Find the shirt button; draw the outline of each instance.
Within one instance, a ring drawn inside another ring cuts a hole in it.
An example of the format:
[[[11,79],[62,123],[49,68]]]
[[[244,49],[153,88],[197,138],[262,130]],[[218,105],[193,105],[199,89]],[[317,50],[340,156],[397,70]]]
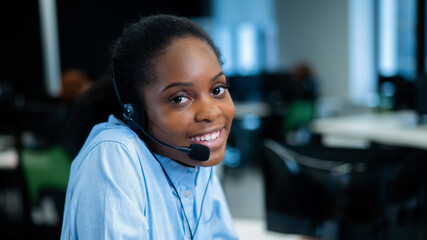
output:
[[[191,191],[190,190],[186,190],[185,192],[184,190],[184,195],[185,197],[189,197],[191,195]]]

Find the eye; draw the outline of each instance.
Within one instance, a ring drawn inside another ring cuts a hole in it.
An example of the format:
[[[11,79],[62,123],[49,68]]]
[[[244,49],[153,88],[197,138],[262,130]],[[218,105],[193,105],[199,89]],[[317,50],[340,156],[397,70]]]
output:
[[[212,92],[214,95],[220,95],[224,94],[226,88],[224,86],[221,86],[214,88]]]
[[[188,98],[183,96],[178,96],[171,99],[171,101],[172,103],[179,104],[187,102],[191,99]]]

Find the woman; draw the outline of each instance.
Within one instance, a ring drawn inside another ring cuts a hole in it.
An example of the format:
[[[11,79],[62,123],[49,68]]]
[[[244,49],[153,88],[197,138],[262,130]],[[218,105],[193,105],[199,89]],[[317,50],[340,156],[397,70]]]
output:
[[[87,118],[86,112],[97,112],[99,116],[91,119],[96,122],[103,112],[111,114],[106,121],[94,126],[72,164],[66,199],[61,239],[237,239],[220,183],[212,167],[222,162],[234,112],[234,106],[227,89],[227,80],[221,68],[219,52],[207,34],[199,27],[187,19],[165,15],[146,17],[127,27],[113,46],[113,78],[93,85],[76,106],[81,112],[74,117],[80,121]],[[176,150],[172,146],[191,146],[199,151],[195,157]],[[111,101],[114,90],[116,99]]]

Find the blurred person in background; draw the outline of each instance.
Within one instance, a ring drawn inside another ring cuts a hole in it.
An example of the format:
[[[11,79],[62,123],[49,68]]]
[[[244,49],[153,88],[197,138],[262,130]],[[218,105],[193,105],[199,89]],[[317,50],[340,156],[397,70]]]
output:
[[[61,85],[60,100],[68,106],[72,106],[76,100],[78,96],[90,87],[91,80],[85,72],[81,70],[77,69],[71,69],[64,71],[61,77]]]

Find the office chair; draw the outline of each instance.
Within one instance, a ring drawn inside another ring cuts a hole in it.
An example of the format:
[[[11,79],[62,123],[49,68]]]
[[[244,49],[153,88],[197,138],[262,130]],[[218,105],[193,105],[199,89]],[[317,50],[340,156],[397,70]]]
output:
[[[425,196],[427,192],[427,151],[423,150],[414,150],[410,152],[406,158],[399,162],[392,172],[388,186],[390,190],[388,198],[389,202],[386,209],[386,213],[390,226],[388,234],[391,240],[410,239],[427,239],[427,200]]]
[[[316,237],[326,240],[343,239],[386,239],[385,232],[387,221],[384,216],[384,208],[387,203],[386,183],[394,162],[402,156],[402,151],[332,148],[319,146],[313,147],[291,147],[275,141],[268,139],[263,144],[265,158],[263,162],[263,168],[265,188],[267,229],[272,231]]]

